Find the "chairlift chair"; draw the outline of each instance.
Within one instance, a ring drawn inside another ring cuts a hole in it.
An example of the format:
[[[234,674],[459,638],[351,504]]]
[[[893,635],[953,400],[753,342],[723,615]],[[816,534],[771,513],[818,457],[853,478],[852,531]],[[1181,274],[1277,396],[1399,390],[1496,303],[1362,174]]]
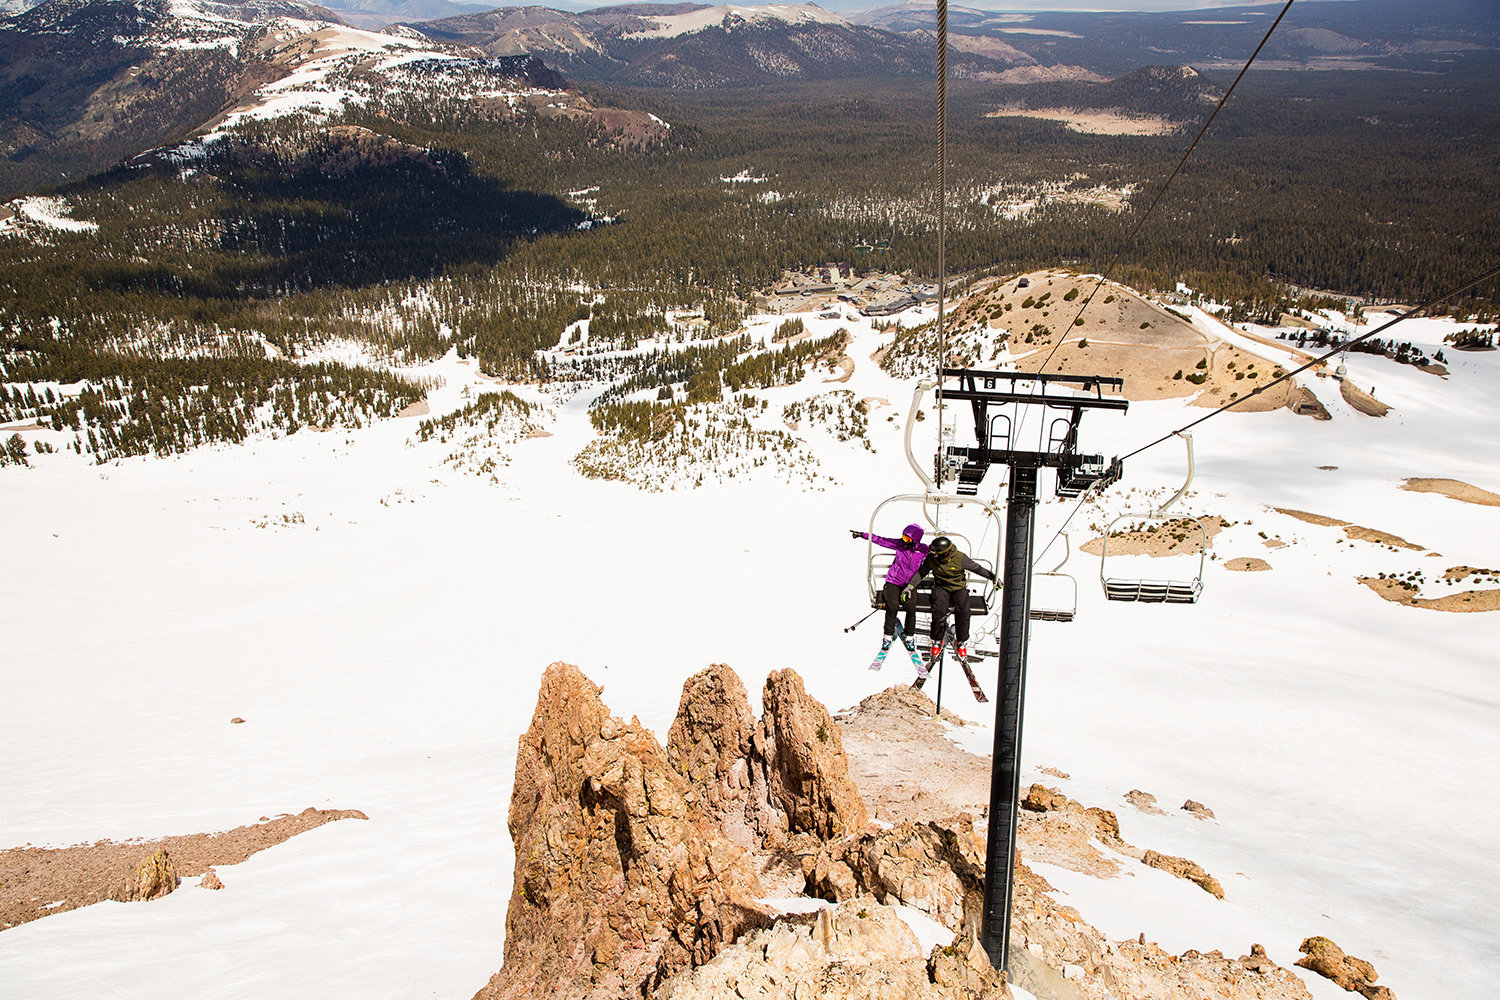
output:
[[[887,526],[887,537],[895,537],[891,524],[917,523],[926,525],[925,541],[941,534],[951,538],[958,547],[974,561],[998,576],[1002,543],[1001,520],[993,504],[970,497],[956,497],[944,494],[906,494],[890,497],[872,511],[867,533],[877,534],[877,524]],[[978,507],[990,522],[985,533],[995,537],[994,553],[979,552],[965,534],[939,525],[931,509],[947,504]],[[873,609],[882,607],[881,594],[885,574],[894,558],[894,552],[867,540],[866,573],[867,592]],[[981,618],[990,614],[995,604],[996,582],[972,575],[968,580],[970,596],[970,612],[973,617]],[[920,631],[930,622],[931,604],[931,581],[918,587],[915,601]],[[882,513],[892,505],[919,505],[920,514],[902,519]]]
[[[1180,519],[1168,513],[1168,509],[1184,495],[1192,482],[1194,471],[1192,436],[1189,432],[1177,432],[1186,443],[1188,471],[1185,482],[1172,497],[1159,507],[1143,512],[1127,512],[1112,520],[1105,530],[1101,552],[1100,577],[1106,599],[1113,601],[1153,603],[1194,604],[1199,600],[1210,541],[1206,527],[1197,518],[1180,518],[1184,523],[1194,526],[1199,537],[1199,561],[1196,573],[1188,578],[1146,579],[1111,575],[1108,548],[1110,538],[1119,523],[1126,520],[1165,523]]]
[[[1065,547],[1063,557],[1051,571],[1038,573],[1034,571],[1032,576],[1033,598],[1029,614],[1030,619],[1036,621],[1073,622],[1077,606],[1077,583],[1073,576],[1060,572],[1070,557],[1071,551],[1068,533],[1062,532]],[[1039,593],[1045,602],[1038,606],[1037,599]],[[1046,581],[1043,587],[1037,587],[1041,581]]]

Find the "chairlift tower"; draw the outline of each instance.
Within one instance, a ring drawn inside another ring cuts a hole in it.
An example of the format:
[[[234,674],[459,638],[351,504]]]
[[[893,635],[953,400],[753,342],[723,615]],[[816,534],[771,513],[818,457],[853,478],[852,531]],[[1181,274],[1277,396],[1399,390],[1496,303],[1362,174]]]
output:
[[[1017,840],[1021,741],[1030,621],[1030,588],[1039,473],[1044,467],[1057,470],[1056,495],[1074,498],[1119,480],[1123,464],[1078,452],[1078,428],[1085,409],[1127,410],[1129,401],[1117,396],[1105,398],[1104,389],[1122,390],[1122,378],[943,368],[942,378],[957,385],[942,389],[943,401],[968,401],[973,411],[976,446],[957,446],[944,441],[937,464],[940,473],[956,466],[957,494],[974,496],[991,465],[1005,465],[1009,471],[1003,556],[999,650],[1000,666],[989,809],[981,943],[996,969],[1007,970]],[[1035,451],[1019,446],[1020,416],[1039,406],[1042,424]]]

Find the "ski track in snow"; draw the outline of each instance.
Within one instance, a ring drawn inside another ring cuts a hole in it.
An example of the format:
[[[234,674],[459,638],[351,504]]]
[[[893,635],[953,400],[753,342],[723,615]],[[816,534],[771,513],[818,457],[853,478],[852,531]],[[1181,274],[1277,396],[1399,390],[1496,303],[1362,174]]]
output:
[[[517,740],[529,723],[540,673],[554,659],[581,665],[616,715],[638,717],[664,739],[686,676],[722,660],[741,674],[756,709],[766,672],[793,666],[831,710],[846,707],[899,679],[866,671],[879,626],[841,631],[865,613],[862,546],[847,537],[884,498],[916,487],[899,442],[912,388],[867,360],[885,336],[860,323],[805,318],[814,336],[850,327],[853,379],[762,391],[774,416],[787,401],[839,389],[891,401],[869,414],[875,453],[802,429],[838,485],[805,491],[755,481],[655,494],[577,476],[568,460],[592,438],[585,390],[558,406],[551,436],[518,442],[498,486],[443,465],[448,445],[414,444],[417,419],[96,466],[64,453],[0,471],[6,516],[6,696],[0,703],[0,848],[214,831],[309,806],[363,809],[371,819],[325,825],[219,873],[227,888],[205,893],[190,884],[154,904],[101,903],[0,932],[0,979],[5,997],[252,998],[337,993],[368,998],[472,995],[500,965],[514,857],[506,823]],[[1108,934],[1239,956],[1259,941],[1285,966],[1304,937],[1323,933],[1374,965],[1398,996],[1480,1000],[1500,962],[1493,831],[1500,822],[1500,675],[1495,668],[1496,615],[1436,613],[1385,603],[1353,580],[1380,571],[1500,565],[1498,511],[1398,489],[1406,476],[1448,477],[1500,489],[1492,441],[1500,354],[1451,352],[1446,381],[1371,355],[1349,355],[1350,377],[1395,409],[1381,421],[1351,411],[1331,379],[1303,379],[1335,419],[1230,412],[1195,429],[1199,475],[1183,508],[1239,522],[1219,534],[1198,607],[1108,605],[1095,584],[1099,560],[1076,551],[1101,515],[1081,512],[1072,527],[1081,605],[1076,624],[1033,627],[1022,775],[1118,813],[1127,842],[1194,859],[1225,883],[1225,902],[1143,865],[1106,882],[1039,865],[1063,898]],[[1084,450],[1119,455],[1206,412],[1172,400],[1084,419]],[[1135,458],[1103,502],[1110,515],[1176,488],[1185,471],[1175,440]],[[1299,508],[1399,534],[1444,556],[1337,542],[1343,532],[1279,516],[1267,506]],[[433,417],[460,407],[462,387],[495,388],[451,356],[424,371],[447,381],[430,396]],[[1430,352],[1454,324],[1416,319],[1397,329]],[[989,717],[951,677],[944,704],[971,720]],[[1155,793],[1167,816],[1141,815],[1120,798],[1133,787]],[[1041,546],[1074,503],[1049,501],[1039,511]],[[1261,555],[1272,572],[1227,573],[1223,559]],[[981,724],[954,737],[987,755],[992,729]],[[1210,805],[1218,819],[1203,822],[1176,808],[1189,797]],[[1305,973],[1318,1000],[1347,994]],[[931,452],[935,420],[919,425],[918,448]],[[1283,363],[1276,350],[1245,340],[1241,346]],[[1268,551],[1258,531],[1296,544]],[[980,679],[994,691],[992,659]]]

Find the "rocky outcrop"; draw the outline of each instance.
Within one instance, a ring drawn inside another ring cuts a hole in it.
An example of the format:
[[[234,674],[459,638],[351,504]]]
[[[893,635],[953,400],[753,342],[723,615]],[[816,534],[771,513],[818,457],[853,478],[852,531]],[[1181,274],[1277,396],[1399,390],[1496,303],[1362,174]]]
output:
[[[199,885],[203,888],[213,890],[219,890],[224,888],[224,884],[213,867],[209,867],[204,873],[200,879]]]
[[[515,882],[508,910],[504,965],[477,997],[614,998],[654,994],[678,971],[707,961],[746,930],[769,924],[770,913],[753,901],[759,887],[745,853],[728,840],[710,819],[689,781],[675,770],[653,735],[636,721],[626,724],[610,715],[595,686],[572,665],[554,663],[545,672],[532,725],[520,740],[509,822],[516,858]]]
[[[983,845],[976,840],[971,816],[962,815],[946,821],[904,822],[888,830],[868,831],[859,836],[827,843],[816,856],[805,861],[808,893],[835,903],[866,895],[881,903],[907,905],[924,912],[948,928],[979,927],[985,862]]]
[[[1000,1000],[1010,995],[971,935],[964,934],[953,945],[936,947],[925,957],[914,933],[894,910],[863,896],[805,918],[781,920],[773,928],[755,932],[688,976],[683,976],[667,996],[672,1000],[720,1000],[750,997],[787,1000],[816,997],[820,1000]]]
[[[115,900],[127,902],[154,900],[174,891],[181,883],[173,862],[165,849],[159,849],[144,859],[126,879],[113,896]]]
[[[1202,803],[1194,800],[1189,799],[1181,806],[1181,810],[1189,812],[1201,819],[1215,819],[1215,814],[1211,809]]]
[[[806,832],[824,839],[860,832],[868,823],[867,811],[857,789],[852,783],[839,729],[825,707],[807,694],[800,677],[793,670],[779,670],[768,675],[763,692],[764,717],[757,731],[753,753],[764,762],[770,800],[775,809],[785,814],[790,833]]]
[[[757,726],[744,686],[737,675],[725,665],[715,664],[685,682],[676,717],[668,734],[667,753],[671,765],[692,783],[708,816],[720,826],[729,839],[746,850],[756,849],[772,831],[785,828],[770,806],[764,770],[751,761]]]
[[[1159,808],[1155,796],[1150,793],[1138,789],[1134,789],[1124,795],[1125,799],[1141,812],[1153,815],[1165,815],[1165,811]]]
[[[1069,869],[1098,877],[1111,877],[1119,872],[1119,862],[1097,850],[1096,844],[1101,844],[1121,854],[1134,858],[1140,858],[1140,851],[1121,841],[1118,819],[1113,812],[1097,807],[1086,807],[1058,790],[1034,783],[1020,803],[1018,839],[1022,850],[1031,860],[1053,863]]]
[[[1323,976],[1346,990],[1359,993],[1370,1000],[1395,1000],[1395,994],[1386,987],[1375,985],[1378,975],[1370,962],[1345,954],[1339,946],[1326,937],[1314,936],[1304,940],[1299,949],[1305,956],[1294,964]]]
[[[1148,849],[1141,859],[1144,864],[1167,872],[1177,877],[1193,882],[1218,899],[1224,899],[1224,891],[1219,881],[1208,873],[1200,866],[1189,859],[1162,854]]]
[[[668,758],[677,771],[689,778],[706,812],[736,844],[747,850],[785,850],[798,835],[809,835],[820,840],[862,830],[868,822],[866,807],[850,777],[839,728],[822,704],[807,695],[799,676],[789,669],[771,673],[763,691],[764,719],[755,722],[741,680],[725,665],[715,665],[687,680],[668,740]]]

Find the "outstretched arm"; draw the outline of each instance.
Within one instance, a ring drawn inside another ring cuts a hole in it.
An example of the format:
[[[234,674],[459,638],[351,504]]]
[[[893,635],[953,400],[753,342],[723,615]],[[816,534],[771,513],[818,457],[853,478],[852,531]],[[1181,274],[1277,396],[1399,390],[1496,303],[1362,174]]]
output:
[[[855,538],[867,539],[876,545],[886,548],[896,550],[903,548],[902,543],[898,540],[864,532],[858,532],[850,531]]]

